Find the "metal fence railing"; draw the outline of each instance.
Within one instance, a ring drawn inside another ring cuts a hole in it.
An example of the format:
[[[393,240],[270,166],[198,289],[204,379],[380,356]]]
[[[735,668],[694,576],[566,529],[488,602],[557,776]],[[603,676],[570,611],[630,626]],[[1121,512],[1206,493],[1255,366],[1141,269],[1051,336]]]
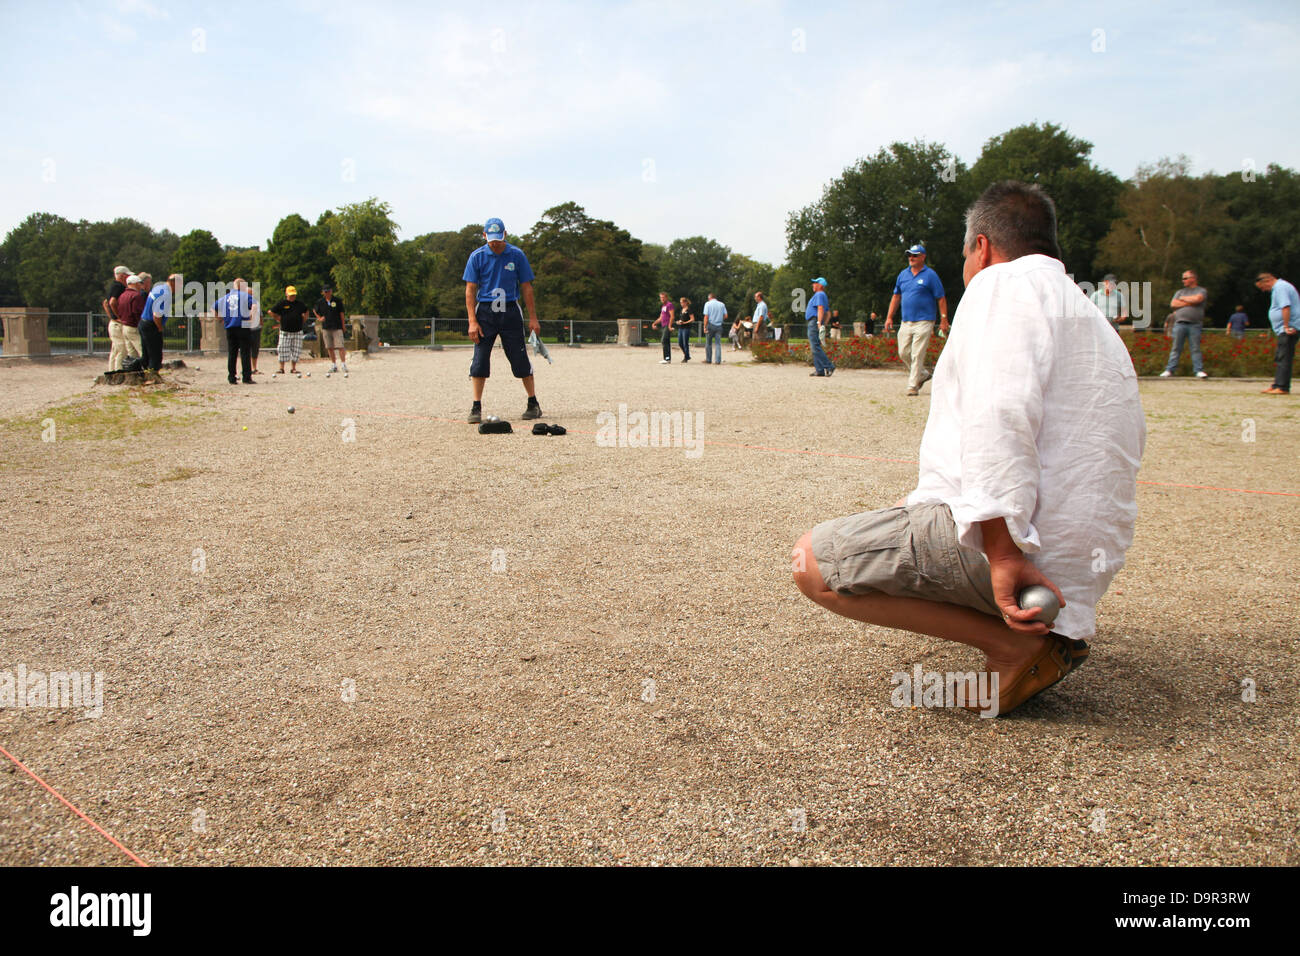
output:
[[[434,317],[380,317],[376,336],[383,345],[396,348],[471,346],[467,319]],[[101,313],[49,313],[47,329],[52,354],[108,354],[111,346],[107,330],[107,319]],[[540,323],[542,340],[547,344],[582,346],[614,344],[618,337],[618,319],[605,320],[545,320]],[[196,317],[180,316],[169,319],[164,335],[164,352],[195,352],[201,348],[200,322]],[[806,341],[806,322],[793,320],[768,330],[767,338],[791,341]],[[661,332],[653,326],[654,318],[640,320],[642,343],[652,346],[659,343]],[[274,347],[275,333],[268,318],[263,321],[263,347]],[[703,345],[704,333],[698,322],[690,341],[694,345]],[[1251,337],[1272,334],[1270,329],[1249,329],[1245,334]],[[315,324],[308,323],[305,327],[307,341],[316,339]],[[848,339],[853,333],[852,320],[844,323],[841,336]],[[1135,334],[1164,336],[1163,328],[1152,328]],[[1220,328],[1205,328],[1205,335],[1225,335],[1228,331]],[[883,335],[883,322],[879,322],[867,332]]]
[[[85,354],[108,353],[111,348],[107,327],[107,317],[93,312],[80,313],[50,313],[47,322],[47,333],[52,354]],[[198,319],[186,317],[169,318],[164,334],[164,351],[194,351],[198,345]]]

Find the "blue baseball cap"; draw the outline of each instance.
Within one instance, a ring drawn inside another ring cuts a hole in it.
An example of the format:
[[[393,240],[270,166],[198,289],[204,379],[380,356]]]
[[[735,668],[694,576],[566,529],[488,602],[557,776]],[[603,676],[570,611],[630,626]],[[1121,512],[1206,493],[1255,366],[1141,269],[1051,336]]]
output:
[[[926,250],[924,246],[918,243],[907,249],[906,252],[909,255],[926,255]]]
[[[822,277],[811,279],[812,283],[819,284],[825,286],[828,284],[826,279]]]
[[[498,218],[491,218],[485,223],[484,232],[489,241],[504,241],[506,237],[506,232],[504,224],[502,220]]]

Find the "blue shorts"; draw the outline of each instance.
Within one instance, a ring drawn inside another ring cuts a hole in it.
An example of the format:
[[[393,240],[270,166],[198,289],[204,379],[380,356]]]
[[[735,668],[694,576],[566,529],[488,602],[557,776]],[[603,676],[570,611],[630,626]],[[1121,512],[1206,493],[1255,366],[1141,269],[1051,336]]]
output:
[[[527,353],[522,311],[517,300],[506,303],[505,312],[493,311],[491,302],[477,302],[475,317],[482,331],[479,342],[475,344],[469,375],[473,378],[490,378],[490,360],[492,348],[498,336],[515,377],[520,379],[533,375],[533,369]]]

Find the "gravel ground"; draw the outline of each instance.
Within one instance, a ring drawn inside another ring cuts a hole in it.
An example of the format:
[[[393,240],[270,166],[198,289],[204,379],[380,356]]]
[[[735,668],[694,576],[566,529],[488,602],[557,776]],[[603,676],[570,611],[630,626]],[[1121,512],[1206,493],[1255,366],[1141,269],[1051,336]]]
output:
[[[1091,664],[1006,719],[890,706],[895,671],[974,669],[973,649],[837,619],[800,597],[789,579],[789,546],[817,520],[891,503],[912,488],[929,393],[909,400],[901,372],[850,370],[818,383],[794,366],[658,365],[658,349],[554,348],[555,365],[537,369],[544,420],[569,427],[564,438],[528,435],[522,389],[500,373],[489,382],[484,411],[515,420],[516,435],[480,436],[467,424],[466,351],[390,353],[353,361],[351,378],[262,378],[256,388],[226,386],[222,359],[204,356],[149,401],[90,384],[102,360],[0,363],[0,459],[8,500],[0,566],[5,614],[0,669],[103,671],[106,700],[98,720],[76,710],[0,709],[0,744],[151,864],[689,863],[1297,864],[1296,556],[1297,400],[1258,395],[1263,382],[1151,380],[1141,386],[1150,429],[1135,546],[1101,609]],[[127,857],[0,756],[0,864],[118,864]],[[599,447],[596,417],[623,402],[632,410],[703,412],[704,449]]]

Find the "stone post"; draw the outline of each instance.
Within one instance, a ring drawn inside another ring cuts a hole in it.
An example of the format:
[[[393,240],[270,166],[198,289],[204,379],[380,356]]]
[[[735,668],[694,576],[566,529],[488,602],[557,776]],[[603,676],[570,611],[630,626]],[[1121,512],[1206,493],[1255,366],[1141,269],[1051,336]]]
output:
[[[853,333],[854,337],[864,337],[866,333],[866,323],[863,321],[854,321],[853,326]]]
[[[205,352],[212,351],[222,352],[226,350],[226,344],[224,322],[213,313],[198,316],[197,320],[200,324],[200,350]]]
[[[48,336],[48,321],[49,309],[43,308],[12,307],[0,310],[0,318],[4,326],[3,355],[49,356],[51,351]]]
[[[641,319],[619,318],[618,323],[618,344],[622,346],[640,345],[642,341],[641,324]]]
[[[352,332],[352,341],[349,347],[351,351],[370,351],[373,346],[377,349],[379,316],[373,315],[354,315],[349,316]]]

